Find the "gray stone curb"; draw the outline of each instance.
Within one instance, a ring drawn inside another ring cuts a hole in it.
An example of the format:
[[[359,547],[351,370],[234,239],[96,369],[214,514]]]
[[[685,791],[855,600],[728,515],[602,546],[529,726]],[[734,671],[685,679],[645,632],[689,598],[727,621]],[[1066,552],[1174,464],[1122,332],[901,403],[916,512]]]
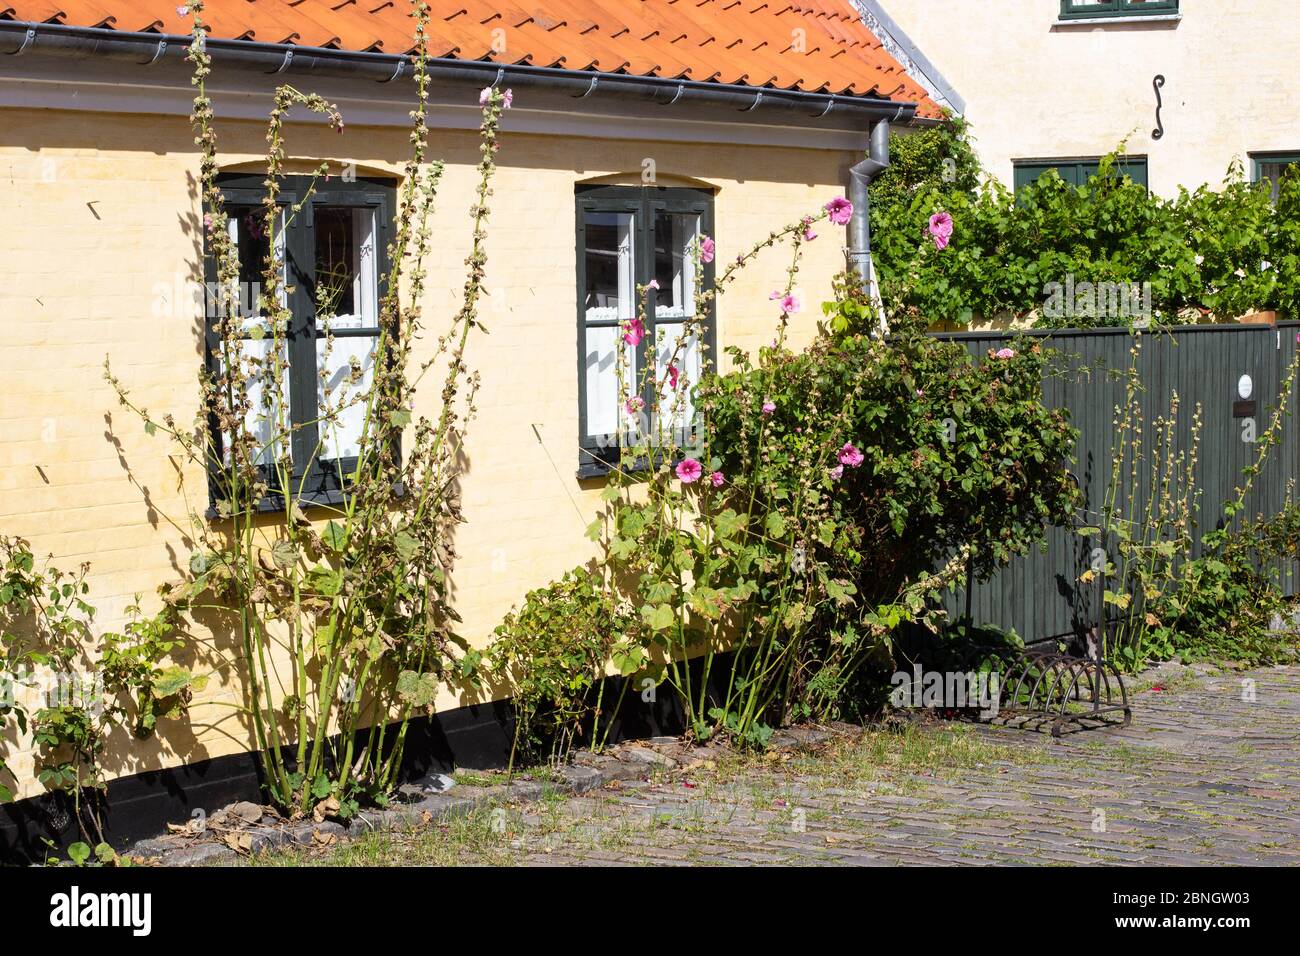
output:
[[[318,834],[335,836],[339,842],[353,840],[372,832],[392,831],[423,824],[427,813],[430,824],[445,821],[499,803],[533,803],[549,793],[571,796],[598,789],[612,782],[644,778],[653,767],[672,766],[672,761],[647,761],[639,754],[624,761],[611,756],[580,754],[581,762],[560,769],[561,781],[547,782],[519,781],[499,787],[458,786],[451,792],[430,794],[415,801],[386,809],[362,811],[347,827],[333,821],[307,821],[284,827],[256,827],[238,832],[251,838],[250,855],[293,844],[312,845]],[[242,855],[223,843],[208,841],[179,843],[186,838],[167,836],[141,841],[126,851],[126,855],[142,857],[159,866],[231,865]]]

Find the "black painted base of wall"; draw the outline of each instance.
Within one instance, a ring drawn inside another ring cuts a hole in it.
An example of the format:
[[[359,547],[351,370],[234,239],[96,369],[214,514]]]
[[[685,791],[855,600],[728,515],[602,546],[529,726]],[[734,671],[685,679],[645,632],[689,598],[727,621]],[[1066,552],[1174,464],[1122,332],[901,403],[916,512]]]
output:
[[[169,823],[185,824],[198,809],[209,814],[235,801],[264,802],[258,757],[250,753],[240,753],[115,779],[99,797],[105,840],[119,850],[138,840],[163,834]],[[512,711],[507,700],[463,707],[412,721],[407,732],[403,772],[406,779],[457,769],[500,769],[508,765],[513,733]],[[64,793],[54,793],[0,805],[0,864],[40,863],[51,855],[61,855],[67,845],[80,839],[71,799]],[[642,701],[639,690],[629,686],[611,728],[609,742],[682,732],[685,723],[676,695],[664,688],[654,701]],[[623,678],[608,679],[604,700],[618,700]]]

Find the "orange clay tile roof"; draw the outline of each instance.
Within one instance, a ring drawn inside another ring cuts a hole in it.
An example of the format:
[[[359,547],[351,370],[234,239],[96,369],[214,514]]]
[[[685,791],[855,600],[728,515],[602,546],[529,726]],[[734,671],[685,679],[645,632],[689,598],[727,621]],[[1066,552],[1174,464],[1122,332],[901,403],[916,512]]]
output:
[[[936,118],[940,110],[862,22],[847,0],[476,0],[430,0],[429,54],[434,57],[656,77],[855,96],[871,96],[918,104],[917,116]],[[408,0],[207,0],[203,16],[214,38],[392,54],[411,52],[414,33]],[[0,0],[0,19],[166,34],[188,34],[191,21],[177,12],[183,0]]]

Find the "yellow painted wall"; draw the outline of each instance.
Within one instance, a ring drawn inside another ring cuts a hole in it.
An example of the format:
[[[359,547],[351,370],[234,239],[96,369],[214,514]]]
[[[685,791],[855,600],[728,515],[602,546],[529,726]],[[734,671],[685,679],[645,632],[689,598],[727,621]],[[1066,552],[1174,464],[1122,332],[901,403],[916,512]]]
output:
[[[1127,137],[1129,153],[1148,156],[1149,187],[1159,195],[1175,195],[1178,186],[1219,185],[1231,161],[1257,151],[1300,151],[1300,126],[1295,109],[1300,100],[1300,73],[1295,69],[1300,43],[1295,0],[1180,0],[1181,21],[1058,26],[1060,0],[880,0],[882,6],[965,100],[978,153],[987,170],[1010,186],[1013,159],[1095,156],[1107,153]],[[1166,135],[1153,141],[1156,103],[1151,81],[1156,74],[1164,75],[1162,119]]]
[[[119,408],[101,373],[106,354],[116,374],[148,410],[190,420],[197,406],[198,324],[172,298],[199,265],[197,155],[184,117],[0,109],[0,524],[1,531],[26,537],[64,568],[91,561],[91,601],[100,608],[98,627],[114,629],[137,593],[155,608],[155,589],[189,561],[182,530],[168,524],[187,513],[165,440],[146,436],[138,420]],[[481,646],[504,613],[527,592],[590,557],[584,530],[596,508],[599,487],[576,481],[577,427],[574,183],[601,176],[640,173],[643,158],[654,157],[660,177],[689,176],[716,186],[715,222],[719,261],[839,194],[847,153],[828,150],[671,144],[505,134],[500,151],[489,243],[487,335],[472,342],[470,364],[483,372],[480,414],[470,433],[454,594],[467,637]],[[198,696],[187,719],[161,722],[159,738],[146,743],[114,741],[107,771],[115,776],[249,749],[251,734],[232,706],[242,699],[237,675],[226,669]],[[477,140],[473,132],[434,131],[432,155],[447,161],[435,221],[435,248],[429,262],[427,326],[435,334],[452,313],[463,285]],[[719,344],[752,348],[771,338],[776,318],[767,293],[784,281],[785,255],[768,252],[719,301]],[[290,127],[289,155],[306,161],[337,159],[397,173],[408,150],[405,130],[349,126],[342,137],[319,127]],[[807,247],[801,283],[807,308],[796,323],[796,338],[809,336],[832,275],[842,267],[843,231],[823,222],[821,239]],[[219,124],[224,165],[258,160],[265,135],[259,123]],[[27,755],[9,762],[21,777],[31,770]],[[433,410],[437,395],[425,394],[424,414]],[[190,475],[190,489],[203,488],[201,476]],[[441,707],[459,703],[448,693]]]

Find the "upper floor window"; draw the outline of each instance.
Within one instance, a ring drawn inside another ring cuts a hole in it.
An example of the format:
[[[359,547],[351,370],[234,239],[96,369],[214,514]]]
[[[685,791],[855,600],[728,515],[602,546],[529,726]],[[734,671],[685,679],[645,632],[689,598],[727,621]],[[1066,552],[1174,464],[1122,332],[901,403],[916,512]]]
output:
[[[620,447],[637,443],[643,431],[653,435],[671,427],[680,443],[687,444],[696,419],[689,389],[698,383],[703,364],[700,336],[688,333],[679,351],[679,342],[696,322],[697,293],[713,288],[713,263],[696,263],[695,246],[702,236],[713,235],[713,195],[705,190],[653,187],[595,187],[580,188],[576,197],[580,477],[601,475],[619,462]],[[665,381],[674,354],[678,355],[677,371],[684,389],[680,403],[667,387],[656,403],[655,384]],[[645,334],[634,344],[627,341],[624,327],[644,310]],[[706,346],[713,349],[715,333],[711,299],[702,322]],[[656,420],[654,409],[679,409],[674,422]]]
[[[1300,175],[1300,151],[1291,153],[1260,153],[1251,155],[1253,178],[1256,182],[1265,181],[1270,182],[1272,201],[1277,202],[1282,178],[1286,175]]]
[[[241,356],[266,360],[279,341],[286,370],[276,396],[264,398],[265,375],[251,377],[245,426],[258,444],[257,460],[271,490],[264,507],[281,509],[287,496],[304,503],[339,503],[346,488],[346,478],[356,467],[367,406],[360,396],[370,389],[379,334],[380,281],[388,271],[387,253],[395,195],[393,184],[380,180],[324,180],[294,175],[282,179],[276,224],[268,233],[265,215],[265,175],[231,175],[219,178],[239,267],[238,306],[242,331]],[[281,265],[282,301],[290,316],[284,328],[272,330],[258,308],[264,273],[273,242]],[[209,367],[217,372],[225,362],[215,321],[217,296],[209,295],[206,326],[206,350]],[[205,256],[208,288],[216,290],[216,263]],[[214,501],[223,497],[219,474],[213,474],[211,493]]]
[[[1054,170],[1065,182],[1075,186],[1085,185],[1090,178],[1099,172],[1101,158],[1070,159],[1018,160],[1013,161],[1013,186],[1016,191],[1033,182],[1049,170]],[[1116,171],[1141,186],[1148,187],[1147,162],[1145,157],[1122,156],[1117,158],[1115,165]]]
[[[1060,19],[1077,19],[1119,17],[1128,17],[1177,14],[1179,7],[1178,0],[1062,0]]]

